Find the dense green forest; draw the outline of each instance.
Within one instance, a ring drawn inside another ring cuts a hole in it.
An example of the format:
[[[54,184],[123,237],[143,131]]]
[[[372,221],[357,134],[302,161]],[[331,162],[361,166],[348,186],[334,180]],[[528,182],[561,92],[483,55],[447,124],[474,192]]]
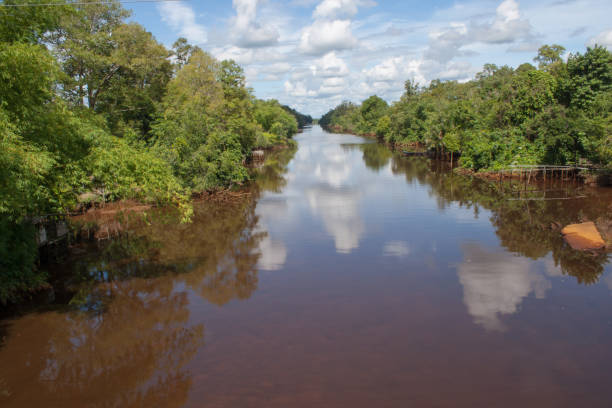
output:
[[[534,59],[538,67],[525,63],[516,68],[487,64],[474,80],[464,83],[434,80],[426,88],[407,80],[402,98],[390,106],[378,96],[371,96],[359,105],[344,102],[324,115],[319,122],[325,128],[334,131],[377,136],[390,144],[457,154],[463,167],[478,171],[498,168],[511,164],[587,164],[606,167],[612,167],[612,53],[603,47],[587,48],[585,53],[570,54],[564,62],[564,47],[557,45],[544,45]]]
[[[250,177],[245,164],[253,149],[292,144],[291,137],[312,119],[274,101],[257,101],[246,84],[242,68],[232,61],[220,61],[180,37],[169,50],[138,24],[126,21],[130,14],[118,1],[67,4],[59,0],[27,0],[28,4],[41,3],[38,7],[1,7],[0,12],[0,266],[3,275],[0,287],[0,301],[5,301],[18,291],[39,286],[45,277],[33,267],[36,257],[33,232],[27,220],[33,216],[68,212],[85,202],[132,199],[148,203],[177,205],[187,220],[191,213],[190,197],[193,192],[231,187],[246,182]],[[27,3],[22,0],[10,0],[4,4]]]

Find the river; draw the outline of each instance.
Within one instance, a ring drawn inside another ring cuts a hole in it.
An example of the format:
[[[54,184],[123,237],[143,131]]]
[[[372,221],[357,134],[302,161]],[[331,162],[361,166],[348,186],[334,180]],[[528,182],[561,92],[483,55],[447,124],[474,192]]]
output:
[[[612,270],[609,256],[584,254],[565,246],[555,224],[612,218],[612,191],[557,183],[530,187],[531,192],[452,174],[445,164],[421,158],[405,158],[363,137],[327,133],[315,126],[298,135],[299,149],[274,153],[258,171],[257,186],[245,197],[223,203],[197,202],[192,224],[179,224],[164,210],[126,222],[118,238],[74,246],[66,259],[48,267],[58,282],[46,302],[0,321],[0,406],[7,407],[320,407],[493,406],[608,407],[612,405]]]

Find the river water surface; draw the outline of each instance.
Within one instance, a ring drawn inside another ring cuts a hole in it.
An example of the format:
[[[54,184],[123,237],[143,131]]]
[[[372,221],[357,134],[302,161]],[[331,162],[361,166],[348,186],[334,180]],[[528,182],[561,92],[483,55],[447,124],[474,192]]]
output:
[[[0,407],[324,407],[490,406],[612,407],[612,265],[608,256],[578,253],[564,245],[556,225],[612,217],[612,191],[557,184],[533,186],[530,193],[453,174],[442,164],[419,158],[404,158],[368,140],[350,135],[331,135],[314,126],[298,136],[299,149],[274,153],[258,171],[257,187],[242,199],[221,203],[197,202],[193,224],[181,225],[163,214],[127,225],[117,239],[73,247],[68,259],[49,268],[58,281],[54,297],[46,305],[0,321]]]

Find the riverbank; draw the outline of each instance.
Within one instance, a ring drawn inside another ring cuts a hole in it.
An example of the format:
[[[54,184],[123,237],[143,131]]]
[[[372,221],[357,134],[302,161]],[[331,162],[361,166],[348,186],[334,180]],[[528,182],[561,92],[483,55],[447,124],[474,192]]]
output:
[[[332,125],[325,129],[331,133],[344,133],[373,139],[394,151],[399,151],[409,155],[413,153],[426,155],[431,158],[452,162],[454,169],[459,174],[471,176],[490,181],[497,181],[510,179],[515,180],[524,180],[528,182],[546,178],[546,172],[540,169],[530,172],[528,167],[538,167],[536,166],[527,166],[521,171],[521,166],[510,166],[506,169],[498,171],[482,169],[477,171],[461,166],[460,155],[442,150],[436,151],[428,150],[424,144],[417,142],[388,142],[373,133],[361,133],[336,125]],[[582,167],[562,166],[549,166],[543,165],[541,167],[551,167],[548,171],[548,178],[568,181],[579,182],[586,185],[608,187],[612,187],[612,170],[603,168],[589,170]],[[460,166],[454,168],[456,162]],[[563,172],[561,168],[566,168]]]
[[[599,171],[595,170],[582,170],[579,168],[574,168],[568,166],[567,172],[560,169],[553,171],[548,171],[548,180],[556,180],[582,184],[590,186],[607,187],[612,187],[612,171],[604,170]],[[520,167],[497,171],[476,171],[462,167],[457,167],[453,170],[458,174],[474,177],[490,181],[517,180],[522,180],[527,184],[538,181],[546,181],[547,177],[546,172],[539,170],[533,174],[529,170],[529,168],[521,169]]]
[[[612,192],[608,187],[593,181],[589,182],[587,177],[574,177],[570,175],[565,178],[553,177],[546,179],[539,177],[534,177],[529,181],[527,174],[501,174],[497,172],[476,172],[458,167],[453,169],[454,173],[463,177],[474,178],[485,181],[501,191],[508,190],[519,194],[518,198],[513,198],[514,201],[551,203],[558,202],[578,201],[589,199],[597,199],[591,195],[585,195],[584,189],[598,189],[603,188]],[[579,245],[575,246],[568,242],[577,251],[585,250],[596,255],[603,253],[612,253],[612,215],[612,201],[606,214],[597,213],[596,217],[584,214],[570,221],[574,223],[587,223],[592,222],[604,241],[598,248],[583,248]],[[565,225],[558,220],[552,220],[545,228],[560,236],[565,236],[562,229],[572,224],[567,221]]]

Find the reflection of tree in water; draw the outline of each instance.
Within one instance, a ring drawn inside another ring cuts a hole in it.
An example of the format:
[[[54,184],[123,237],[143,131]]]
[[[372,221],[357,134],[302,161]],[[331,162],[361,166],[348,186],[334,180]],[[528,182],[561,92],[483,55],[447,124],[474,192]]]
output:
[[[426,183],[431,180],[433,176],[432,171],[432,161],[424,158],[406,158],[396,154],[392,157],[392,163],[391,167],[393,174],[404,174],[407,182],[411,184],[417,181],[422,184],[431,184],[431,182]]]
[[[160,248],[155,262],[170,265],[179,265],[185,273],[180,278],[197,293],[206,299],[216,304],[223,304],[235,298],[243,299],[248,298],[257,287],[258,278],[256,266],[259,256],[256,250],[265,233],[256,232],[257,218],[254,212],[255,206],[255,198],[251,197],[229,203],[221,203],[200,202],[195,207],[195,215],[192,224],[154,225],[146,229],[147,236],[162,242],[163,246]]]
[[[259,256],[255,250],[265,234],[254,230],[258,220],[254,213],[255,199],[252,195],[241,199],[221,203],[205,201],[194,203],[194,216],[191,224],[181,224],[175,221],[167,222],[158,221],[158,214],[150,214],[151,222],[136,221],[126,224],[122,235],[104,244],[104,248],[91,250],[68,267],[70,277],[64,280],[72,290],[77,291],[71,303],[81,308],[90,309],[102,308],[106,302],[113,301],[110,293],[101,293],[100,283],[108,283],[137,278],[151,278],[173,274],[176,281],[182,281],[213,303],[222,304],[234,298],[248,298],[257,286],[257,271],[255,267]]]
[[[35,237],[36,234],[34,226],[27,222],[16,223],[10,220],[5,216],[0,216],[0,307],[4,306],[6,302],[12,300],[12,295],[17,292],[26,292],[31,288],[43,286],[46,278],[44,272],[40,271],[33,267],[36,261],[38,252],[38,246]]]
[[[436,197],[439,208],[444,209],[454,202],[465,208],[472,208],[477,216],[480,207],[492,212],[491,221],[503,246],[512,252],[534,259],[542,258],[551,252],[556,266],[560,266],[563,273],[576,277],[578,282],[587,284],[597,282],[603,272],[604,265],[610,260],[607,254],[592,254],[574,250],[565,244],[557,228],[551,228],[553,224],[562,225],[580,222],[584,219],[595,220],[609,212],[610,201],[584,190],[581,194],[589,194],[588,198],[579,200],[519,200],[515,198],[541,197],[541,193],[522,193],[518,196],[516,192],[502,189],[495,183],[453,174],[446,164],[422,158],[406,158],[395,154],[392,163],[393,174],[404,174],[409,183],[417,182],[430,186],[430,194]]]
[[[96,314],[77,312],[66,313],[56,312],[29,315],[15,321],[9,329],[9,335],[4,346],[0,351],[0,378],[4,379],[6,395],[3,402],[10,406],[45,406],[62,398],[61,406],[117,407],[144,406],[182,406],[187,397],[192,378],[183,368],[203,342],[204,330],[202,325],[190,326],[187,293],[174,291],[176,282],[169,276],[155,279],[135,279],[102,284],[100,290],[112,292],[113,301],[109,303],[104,313]]]
[[[384,145],[374,142],[369,143],[344,143],[340,145],[344,152],[360,151],[364,154],[362,157],[367,168],[371,169],[377,172],[388,164],[393,155],[392,151]]]
[[[360,144],[359,146],[363,153],[363,159],[366,166],[370,169],[377,171],[379,171],[388,164],[393,154],[387,147],[378,143],[367,143],[365,144]]]
[[[297,150],[297,147],[291,147],[289,148],[280,150],[272,153],[267,156],[263,167],[256,169],[256,182],[259,192],[268,191],[275,192],[279,192],[286,186],[287,182],[285,177],[288,171],[287,165],[294,156]]]

